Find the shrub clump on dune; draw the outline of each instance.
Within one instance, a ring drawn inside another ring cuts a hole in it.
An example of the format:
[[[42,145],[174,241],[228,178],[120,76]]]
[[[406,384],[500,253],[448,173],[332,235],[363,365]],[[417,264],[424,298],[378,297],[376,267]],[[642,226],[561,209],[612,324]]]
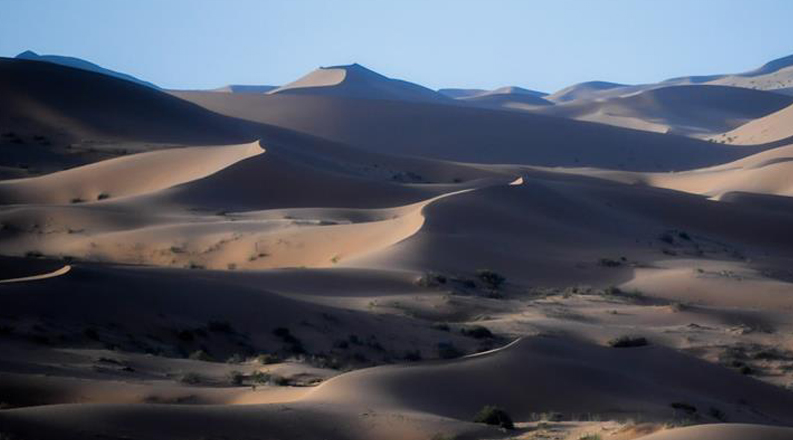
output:
[[[514,424],[508,413],[504,410],[496,406],[490,405],[486,405],[477,413],[473,420],[476,423],[483,423],[485,424],[499,426],[506,429],[514,429]]]
[[[489,287],[495,290],[501,287],[506,280],[504,276],[496,272],[489,269],[479,269],[476,274],[479,279]]]
[[[628,348],[645,346],[649,345],[649,341],[645,337],[631,336],[625,335],[613,339],[607,342],[609,346],[615,348]]]

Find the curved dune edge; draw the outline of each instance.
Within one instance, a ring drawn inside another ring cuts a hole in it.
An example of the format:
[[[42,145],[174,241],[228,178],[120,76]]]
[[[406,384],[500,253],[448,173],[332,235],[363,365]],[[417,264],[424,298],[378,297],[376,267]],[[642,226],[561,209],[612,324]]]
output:
[[[347,72],[344,68],[320,68],[302,77],[291,83],[281,86],[266,93],[269,94],[275,94],[289,90],[296,89],[331,87],[340,85],[346,80]]]
[[[716,166],[687,171],[668,173],[648,173],[615,171],[591,169],[572,169],[544,168],[552,171],[590,176],[630,184],[641,184],[706,196],[714,200],[720,200],[725,193],[738,192],[784,196],[793,196],[793,144],[768,150],[731,162]]]
[[[7,283],[14,283],[21,282],[34,281],[57,277],[64,275],[71,270],[71,265],[66,265],[52,272],[42,274],[23,277],[6,279],[0,279],[0,284]]]
[[[381,251],[418,233],[425,223],[424,209],[431,204],[448,197],[504,183],[489,180],[474,188],[468,188],[439,195],[423,201],[394,208],[346,210],[327,208],[309,210],[314,219],[299,219],[290,215],[273,219],[273,210],[256,213],[241,213],[240,217],[229,220],[171,224],[87,236],[66,235],[42,244],[41,250],[46,254],[59,252],[84,258],[90,256],[101,261],[150,265],[218,269],[268,269],[292,267],[306,267],[319,268],[345,265],[350,259],[363,257]],[[327,221],[342,216],[358,218],[356,222]],[[274,210],[299,216],[304,210]],[[508,184],[514,185],[523,183],[520,178]]]
[[[640,437],[636,440],[737,440],[752,439],[775,440],[789,440],[793,439],[793,428],[774,426],[751,424],[728,423],[712,424],[691,426],[671,429],[658,432],[645,436]]]
[[[265,152],[258,141],[245,144],[199,147],[175,148],[141,153],[106,160],[41,176],[0,182],[0,204],[57,204],[78,203],[145,194],[165,189],[209,176],[238,162]]]

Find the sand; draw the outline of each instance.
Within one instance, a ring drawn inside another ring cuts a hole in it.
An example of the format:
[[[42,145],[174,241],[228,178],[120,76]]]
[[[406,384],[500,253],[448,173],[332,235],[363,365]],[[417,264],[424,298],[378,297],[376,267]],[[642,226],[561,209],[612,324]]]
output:
[[[181,439],[212,438],[432,439],[531,438],[674,439],[793,438],[793,270],[791,146],[784,135],[788,96],[721,85],[672,85],[586,101],[586,93],[620,89],[607,84],[588,84],[546,97],[522,88],[440,93],[378,74],[358,65],[323,68],[281,88],[166,92],[97,73],[42,62],[0,59],[1,136],[0,251],[0,437],[12,439]],[[516,423],[513,431],[473,421],[485,405],[501,406]],[[727,129],[764,135],[731,144],[698,139]],[[777,63],[753,74],[756,79],[786,70]]]

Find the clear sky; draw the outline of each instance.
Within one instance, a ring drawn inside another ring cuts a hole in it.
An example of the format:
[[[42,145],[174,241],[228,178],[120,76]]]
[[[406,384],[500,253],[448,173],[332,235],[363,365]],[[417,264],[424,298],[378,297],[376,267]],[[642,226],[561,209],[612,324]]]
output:
[[[772,59],[793,54],[793,0],[499,0],[380,0],[269,0],[183,0],[0,0],[0,56],[14,56],[27,48],[39,53],[76,56],[169,88],[212,88],[227,84],[285,84],[319,66],[357,62],[386,75],[419,83],[432,88],[449,87],[492,88],[505,85],[516,85],[550,92],[579,81],[600,80],[628,83],[651,82],[682,75],[740,72],[754,68]]]

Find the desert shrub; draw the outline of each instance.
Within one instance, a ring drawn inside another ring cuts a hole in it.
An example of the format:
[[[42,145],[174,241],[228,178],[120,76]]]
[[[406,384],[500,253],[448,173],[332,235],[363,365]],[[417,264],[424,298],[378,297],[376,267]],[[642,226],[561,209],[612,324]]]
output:
[[[502,275],[489,269],[479,269],[476,274],[478,278],[492,289],[497,289],[502,286],[507,279]]]
[[[476,414],[473,420],[476,423],[483,423],[485,424],[499,426],[506,429],[514,429],[514,424],[507,412],[500,408],[492,405],[486,405]]]
[[[697,412],[697,408],[693,405],[683,402],[674,402],[670,404],[671,407],[676,410],[680,410],[689,414],[692,414]]]
[[[234,330],[232,326],[229,322],[225,321],[212,320],[208,322],[207,327],[208,330],[214,332],[230,333],[234,333]]]
[[[32,258],[41,258],[43,257],[43,253],[39,251],[35,250],[30,250],[32,251],[28,251],[25,253],[25,257]]]
[[[667,232],[663,232],[665,233],[660,234],[658,238],[661,241],[668,244],[674,244],[674,239],[673,235]]]
[[[85,201],[82,198],[76,197],[70,200],[71,203],[74,204],[82,203]]]
[[[89,328],[84,329],[83,334],[86,337],[93,340],[98,340],[99,336],[97,330],[94,328],[89,327]]]
[[[239,364],[245,361],[245,357],[238,353],[235,353],[226,360],[226,363],[233,364]]]
[[[405,352],[404,359],[408,361],[414,362],[422,360],[422,356],[420,351],[417,349],[415,350],[408,350]]]
[[[583,435],[579,436],[578,440],[602,440],[602,438],[600,434],[594,433],[588,433]]]
[[[487,328],[483,326],[476,326],[468,328],[462,328],[461,333],[465,336],[471,337],[476,339],[480,339],[493,338],[494,336],[491,331]]]
[[[442,359],[452,359],[457,358],[462,356],[464,354],[451,342],[439,342],[437,348],[438,356]]]
[[[288,328],[282,327],[278,327],[273,330],[273,334],[281,339],[287,343],[294,343],[298,341],[296,337],[293,336]]]
[[[450,327],[447,323],[443,322],[433,323],[432,328],[434,329],[447,332],[450,331]]]
[[[648,345],[649,341],[643,337],[623,335],[608,341],[608,345],[614,348],[624,348],[639,347]]]
[[[290,383],[289,379],[286,378],[282,376],[273,374],[270,378],[269,382],[274,385],[281,386],[288,386]]]
[[[97,197],[97,200],[104,200],[110,198],[110,194],[105,192],[101,192]]]
[[[624,263],[620,260],[619,260],[608,258],[600,258],[598,262],[599,265],[605,267],[618,267],[622,265]]]
[[[424,287],[437,287],[446,284],[448,280],[446,276],[444,275],[431,272],[427,272],[420,277],[417,281],[417,285]]]
[[[255,371],[251,376],[251,380],[256,383],[264,384],[269,382],[271,377],[270,374],[263,372],[259,371]]]
[[[722,411],[719,409],[714,407],[710,407],[707,414],[715,419],[723,422],[726,421],[726,414]]]
[[[242,372],[235,370],[228,373],[228,377],[229,381],[232,385],[238,386],[242,384],[244,380],[244,376]]]
[[[301,354],[306,352],[303,346],[301,341],[293,335],[291,333],[289,329],[284,327],[279,327],[273,330],[273,334],[281,339],[284,343],[289,344],[288,350],[295,354]]]
[[[210,362],[214,360],[214,359],[210,354],[203,350],[197,350],[189,354],[189,359],[194,360]]]
[[[193,372],[189,372],[181,375],[178,379],[180,383],[188,384],[192,385],[201,383],[204,379],[198,374]]]
[[[194,335],[192,331],[188,329],[183,329],[185,330],[180,330],[176,332],[177,337],[182,341],[189,342],[194,340]]]
[[[642,301],[646,299],[641,292],[637,290],[631,291],[625,291],[615,286],[609,286],[603,290],[603,295],[617,299],[633,301]]]

